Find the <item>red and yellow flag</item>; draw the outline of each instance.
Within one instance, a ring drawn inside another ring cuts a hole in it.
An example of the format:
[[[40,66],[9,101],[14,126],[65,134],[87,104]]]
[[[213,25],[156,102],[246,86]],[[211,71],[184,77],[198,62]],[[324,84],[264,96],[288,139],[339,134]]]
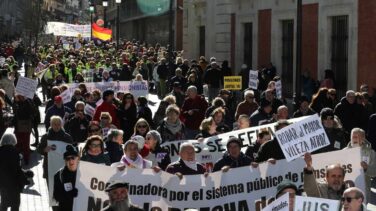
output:
[[[95,23],[93,23],[92,26],[92,34],[93,38],[95,38],[99,39],[103,41],[107,41],[111,39],[112,37],[112,30],[110,29],[104,28],[99,26]]]

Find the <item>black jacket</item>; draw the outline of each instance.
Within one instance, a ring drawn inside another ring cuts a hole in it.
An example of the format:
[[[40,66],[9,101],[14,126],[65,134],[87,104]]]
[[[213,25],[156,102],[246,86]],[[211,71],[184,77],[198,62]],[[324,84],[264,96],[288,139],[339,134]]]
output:
[[[10,145],[5,145],[0,147],[0,189],[4,190],[14,190],[20,192],[21,192],[23,188],[27,183],[27,179],[22,169],[21,168],[19,155],[15,147]]]
[[[174,134],[170,131],[166,125],[166,120],[163,120],[158,127],[157,130],[160,134],[161,135],[162,143],[179,140],[184,140],[185,136],[185,127],[183,123],[182,122],[181,130],[175,134]],[[178,121],[180,121],[179,119]]]
[[[362,122],[366,122],[365,111],[365,109],[360,105],[355,102],[351,104],[345,99],[347,98],[342,98],[340,103],[337,104],[334,110],[335,115],[340,119],[344,129],[348,132],[350,133],[353,128],[357,127],[364,128],[364,123]]]
[[[48,132],[44,135],[41,137],[41,141],[37,149],[37,150],[40,154],[44,156],[43,163],[43,177],[46,178],[48,177],[48,156],[47,158],[48,153],[45,153],[44,150],[47,146],[48,144],[48,140],[56,141],[54,140],[65,142],[71,144],[73,144],[73,140],[71,136],[63,130],[56,132],[53,131],[52,128],[49,128]]]
[[[80,143],[85,141],[87,137],[88,132],[88,128],[90,120],[91,120],[90,116],[86,115],[84,115],[83,119],[81,119],[75,115],[77,114],[75,112],[68,117],[68,122],[67,120],[64,126],[64,127],[67,133],[71,134],[72,137],[74,142],[76,143]]]
[[[241,152],[238,158],[236,159],[233,158],[226,152],[221,159],[218,160],[215,164],[213,168],[213,172],[221,170],[224,166],[230,166],[230,168],[236,168],[250,165],[252,161],[251,159]]]
[[[76,180],[76,171],[74,172],[69,171],[67,167],[64,167],[54,174],[54,183],[53,196],[56,201],[59,202],[59,211],[71,211],[73,207],[73,200],[77,195],[78,191],[75,186]],[[65,189],[68,188],[70,189]]]
[[[173,174],[180,172],[182,175],[191,175],[202,174],[206,172],[206,171],[205,167],[200,164],[197,164],[197,171],[194,170],[190,168],[186,165],[182,159],[179,159],[179,160],[175,162],[170,164],[166,169],[166,172]]]
[[[328,129],[330,128],[325,128],[325,131],[329,139],[330,145],[327,146],[323,148],[319,149],[312,153],[313,154],[315,154],[329,152],[343,149],[343,148],[347,147],[347,145],[350,140],[348,134],[342,129],[338,128],[334,128]]]
[[[117,111],[117,116],[119,120],[120,124],[120,130],[121,128],[124,132],[123,137],[124,135],[124,140],[128,140],[132,135],[134,131],[133,130],[135,124],[137,120],[137,109],[136,105],[132,105],[134,106],[130,106],[126,111],[124,108],[124,106],[121,106]]]
[[[267,161],[268,159],[273,158],[276,160],[286,159],[281,148],[276,138],[273,139],[267,142],[262,145],[261,146],[259,150],[256,158],[256,162],[260,163],[261,162]]]
[[[160,146],[158,143],[154,151],[150,150],[150,152],[148,156],[145,158],[151,161],[155,161],[158,163],[158,167],[160,167],[164,171],[171,162],[170,155],[169,156],[169,151],[161,147]]]
[[[119,162],[124,154],[123,151],[122,146],[114,141],[108,140],[106,143],[106,149],[111,162],[111,164],[117,162]]]

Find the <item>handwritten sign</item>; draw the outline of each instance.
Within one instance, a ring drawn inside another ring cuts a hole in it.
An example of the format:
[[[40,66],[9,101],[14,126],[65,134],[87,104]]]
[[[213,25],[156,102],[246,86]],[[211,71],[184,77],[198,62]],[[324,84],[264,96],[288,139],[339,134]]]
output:
[[[256,90],[257,90],[258,86],[258,71],[250,70],[249,73],[249,88]]]
[[[16,93],[21,95],[30,99],[33,99],[35,93],[38,85],[38,81],[24,77],[20,76],[22,77],[19,77],[16,88]]]
[[[282,84],[281,80],[279,80],[275,82],[276,95],[278,99],[282,99]]]
[[[320,119],[317,114],[290,125],[279,130],[275,132],[276,137],[283,152],[285,156],[287,161],[291,161],[303,155],[308,152],[311,152],[329,145],[330,143],[326,133]]]
[[[240,76],[225,76],[224,79],[224,89],[229,90],[241,90],[242,88],[242,77]]]

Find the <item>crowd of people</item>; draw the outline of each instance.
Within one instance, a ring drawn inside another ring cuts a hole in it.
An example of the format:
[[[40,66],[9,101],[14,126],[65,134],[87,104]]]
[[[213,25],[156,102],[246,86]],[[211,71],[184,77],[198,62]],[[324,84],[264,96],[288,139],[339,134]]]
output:
[[[285,157],[276,139],[266,130],[258,131],[258,139],[242,152],[243,143],[237,137],[227,140],[226,151],[221,159],[216,162],[213,169],[208,169],[195,160],[195,146],[184,142],[180,147],[178,161],[172,163],[168,151],[161,144],[174,141],[195,139],[201,141],[209,137],[232,131],[276,122],[275,131],[291,124],[288,119],[318,114],[331,144],[313,153],[321,153],[360,147],[364,159],[361,164],[366,176],[367,193],[355,188],[346,189],[344,185],[344,171],[341,165],[334,164],[327,167],[326,181],[317,181],[313,173],[312,158],[310,153],[305,154],[306,167],[304,171],[304,191],[309,196],[341,200],[344,210],[359,210],[364,200],[370,197],[369,186],[376,174],[376,94],[373,88],[363,83],[357,91],[347,90],[346,96],[338,96],[332,71],[326,70],[326,78],[320,83],[303,74],[303,95],[295,100],[293,107],[284,100],[276,97],[275,83],[280,79],[272,62],[259,70],[258,90],[248,89],[250,67],[243,65],[240,71],[232,71],[227,60],[220,63],[212,56],[208,61],[203,55],[197,60],[184,59],[184,52],[170,52],[159,44],[152,46],[136,41],[127,41],[117,48],[113,43],[80,43],[80,49],[68,39],[53,44],[41,46],[34,51],[19,46],[15,47],[8,43],[1,43],[0,51],[0,86],[0,151],[1,211],[9,207],[17,211],[20,204],[20,193],[28,177],[20,166],[27,168],[30,161],[31,145],[44,157],[43,166],[45,179],[50,174],[55,175],[53,196],[59,203],[57,210],[72,211],[73,199],[78,193],[75,183],[79,160],[120,168],[151,168],[156,172],[165,171],[181,178],[185,175],[206,174],[212,171],[226,172],[231,168],[250,166],[256,169],[259,163],[266,162],[273,164]],[[127,81],[132,80],[149,81],[149,93],[156,93],[161,101],[154,115],[145,96],[134,97],[132,93],[112,90],[88,89],[85,83],[98,82]],[[127,185],[121,182],[115,182],[105,189],[109,193],[110,205],[104,210],[118,210],[127,206],[131,210],[143,210],[132,205],[128,198]],[[65,167],[57,172],[48,172],[48,152],[54,149],[48,145],[48,140],[58,140],[70,144],[64,154]],[[42,91],[41,99],[37,93],[30,99],[15,92],[22,65],[26,71],[24,76],[38,80]],[[233,91],[222,89],[224,76],[238,75],[242,77],[242,91]],[[298,194],[298,188],[288,181],[283,181],[278,189],[277,197],[285,190]],[[65,104],[61,95],[73,83],[80,84],[73,90],[70,102]],[[38,127],[41,123],[40,108],[45,105],[44,123],[47,133],[38,135]],[[4,162],[2,150],[11,152],[13,157],[7,156],[6,160],[14,159],[14,163]],[[17,184],[18,189],[11,188],[15,194],[5,195],[10,188],[8,184]],[[84,111],[87,104],[95,110],[93,116]],[[4,131],[9,127],[14,127],[14,137]],[[30,143],[30,135],[35,136],[35,143]],[[63,43],[71,44],[69,48],[63,48]],[[5,173],[10,169],[13,173]],[[82,150],[77,149],[81,144]]]

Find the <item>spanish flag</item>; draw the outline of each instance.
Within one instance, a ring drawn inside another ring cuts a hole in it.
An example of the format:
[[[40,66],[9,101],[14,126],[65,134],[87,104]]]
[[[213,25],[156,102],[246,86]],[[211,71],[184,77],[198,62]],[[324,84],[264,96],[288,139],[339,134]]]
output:
[[[112,30],[110,29],[104,28],[99,26],[95,23],[93,23],[92,26],[92,34],[93,38],[95,38],[99,39],[103,41],[107,41],[111,39],[112,37]]]

